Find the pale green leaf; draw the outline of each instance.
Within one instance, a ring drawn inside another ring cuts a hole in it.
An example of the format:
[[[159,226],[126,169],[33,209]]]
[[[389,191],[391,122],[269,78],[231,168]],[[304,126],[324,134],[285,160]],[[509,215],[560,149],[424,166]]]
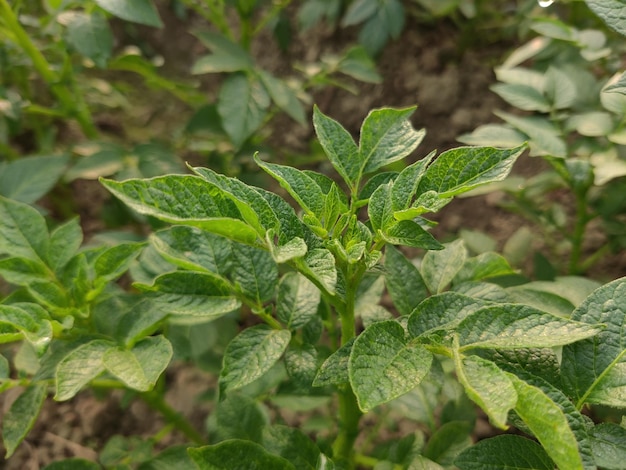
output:
[[[618,32],[623,35],[626,35],[626,2],[623,0],[585,0],[590,9],[596,13],[605,23]]]
[[[409,120],[416,108],[412,107],[404,109],[396,109],[386,108],[371,111],[363,122],[360,134],[360,146],[359,150],[360,168],[359,175],[371,173],[388,164],[408,156],[419,144],[425,136],[425,130],[416,131],[412,126]]]
[[[299,328],[305,325],[316,315],[321,296],[319,289],[310,281],[301,274],[292,272],[283,276],[278,287],[278,291],[276,305],[276,312],[277,318],[286,324],[290,328]]]
[[[29,205],[8,199],[0,196],[0,236],[0,254],[23,257],[37,261],[45,260],[48,250],[48,231],[44,217],[36,210]]]
[[[467,281],[474,281],[483,280],[500,276],[515,274],[516,272],[509,264],[504,257],[494,252],[486,252],[474,257],[466,259],[463,265],[454,278],[454,283],[459,283]]]
[[[440,243],[428,232],[419,224],[411,220],[401,220],[386,228],[383,233],[383,238],[389,243],[393,245],[401,245],[429,250],[440,250],[445,247]]]
[[[283,354],[292,336],[288,330],[276,330],[263,325],[257,325],[243,331],[229,343],[224,355],[223,366],[220,376],[220,385],[226,390],[233,390],[243,387],[264,375],[279,359]]]
[[[527,140],[527,136],[516,130],[508,126],[495,124],[486,124],[478,127],[472,132],[468,134],[463,134],[457,138],[458,141],[468,145],[481,146],[490,146],[508,148],[518,146],[522,144]]]
[[[428,332],[440,329],[449,329],[454,327],[469,315],[484,306],[486,302],[455,292],[445,292],[427,298],[417,305],[411,314],[408,320],[407,328],[411,336],[416,337]]]
[[[484,410],[493,425],[502,429],[507,429],[508,412],[517,404],[517,394],[515,388],[506,374],[492,362],[477,356],[468,356],[455,358],[457,375],[469,398]]]
[[[133,179],[122,182],[101,179],[102,184],[117,197],[131,208],[142,214],[153,216],[168,222],[199,227],[220,235],[245,243],[254,244],[258,237],[257,231],[247,223],[231,199],[224,194],[223,190],[199,177],[188,175],[170,175],[145,180]]]
[[[436,151],[432,151],[426,156],[403,169],[395,179],[392,189],[392,204],[394,211],[400,211],[406,209],[411,206],[411,202],[417,190],[420,181],[428,166],[436,154]]]
[[[467,191],[483,184],[503,180],[509,173],[516,160],[525,149],[525,145],[511,149],[500,149],[489,147],[460,147],[444,152],[430,165],[421,179],[417,190],[418,194],[433,190],[439,193],[441,197],[450,197]]]
[[[222,126],[235,146],[239,148],[262,124],[270,104],[270,98],[267,92],[260,82],[242,73],[233,73],[228,76],[222,85],[219,92],[217,107],[218,112],[222,121]]]
[[[395,321],[384,321],[373,324],[358,336],[353,346],[348,363],[348,369],[351,386],[356,396],[360,409],[365,412],[381,404],[385,403],[406,393],[418,385],[428,372],[432,362],[433,355],[421,345],[408,341],[404,330],[400,324]]]
[[[157,9],[151,0],[96,0],[96,4],[108,12],[124,20],[137,23],[160,28],[163,24],[159,16]]]
[[[212,50],[213,54],[200,57],[194,64],[191,71],[192,74],[198,74],[224,72],[233,72],[242,71],[253,68],[254,64],[252,59],[246,51],[239,45],[231,41],[223,35],[217,33],[205,31],[195,33],[201,42]]]
[[[518,116],[508,113],[496,110],[495,114],[516,129],[527,135],[532,155],[563,157],[567,157],[567,148],[564,140],[560,137],[559,130],[555,127],[553,123],[546,118],[541,116]]]
[[[13,161],[0,163],[0,194],[10,199],[28,204],[33,204],[46,194],[56,183],[65,171],[69,159],[67,155],[54,155],[50,156],[44,156],[22,157]]]
[[[53,335],[52,326],[48,312],[38,304],[30,303],[16,303],[11,305],[0,304],[0,324],[14,328],[22,334],[26,340],[30,342],[36,351],[41,354],[52,339]]]
[[[455,277],[462,267],[467,257],[467,251],[461,239],[446,245],[445,249],[437,251],[430,251],[425,254],[421,266],[421,273],[426,284],[430,292],[434,294],[442,292]]]
[[[9,458],[33,427],[45,400],[47,393],[47,388],[46,384],[33,384],[26,388],[16,399],[3,417],[2,430],[3,443],[6,450],[6,454],[5,458]]]
[[[584,466],[579,453],[577,440],[568,423],[566,416],[560,407],[538,388],[528,384],[512,374],[508,374],[519,396],[514,410],[529,428],[558,468],[576,470],[582,470]]]
[[[293,90],[283,81],[273,76],[266,71],[260,70],[258,73],[273,102],[283,111],[298,123],[304,126],[306,122],[305,112],[302,104]]]
[[[175,317],[171,318],[176,321],[179,316],[187,320],[207,321],[218,318],[237,309],[241,306],[241,302],[233,296],[231,288],[227,281],[213,274],[189,271],[177,271],[158,276],[153,285],[133,284],[136,288],[150,293],[150,297],[162,310]]]
[[[103,363],[107,370],[118,378],[130,388],[140,391],[150,391],[155,385],[157,380],[169,364],[173,354],[172,344],[163,336],[151,336],[137,343],[129,350],[114,348],[107,350],[103,357]]]
[[[152,246],[166,259],[171,263],[189,270],[206,271],[223,276],[229,271],[232,263],[232,248],[229,240],[221,236],[193,227],[183,226],[175,226],[159,231],[151,235]]]
[[[56,392],[54,399],[58,401],[68,400],[76,395],[82,387],[86,385],[104,371],[103,357],[107,350],[114,347],[113,343],[103,340],[93,340],[74,349],[59,362],[56,368]]]
[[[554,470],[554,464],[541,445],[532,440],[518,435],[506,434],[482,440],[462,452],[454,461],[455,466],[462,470]]]
[[[498,83],[491,86],[491,90],[498,95],[504,100],[511,105],[522,110],[531,111],[548,112],[550,109],[550,104],[541,91],[531,86],[520,84]]]
[[[360,172],[361,164],[359,150],[351,135],[336,121],[326,116],[315,105],[313,115],[313,122],[318,139],[333,166],[336,170],[350,187],[356,189],[360,176]]]
[[[576,398],[577,403],[580,407],[585,403],[600,403],[612,406],[626,406],[626,353],[626,339],[622,333],[626,323],[626,277],[611,282],[595,290],[572,314],[572,320],[593,324],[598,323],[606,325],[605,329],[595,336],[564,347],[561,371],[567,392]]]
[[[233,266],[231,276],[234,284],[238,285],[244,295],[253,300],[260,305],[274,297],[275,291],[278,281],[278,268],[271,255],[268,251],[263,250],[245,245],[233,244]]]
[[[477,348],[505,348],[548,347],[559,346],[572,343],[595,335],[602,331],[602,327],[562,318],[525,305],[517,304],[502,304],[482,307],[464,319],[458,326],[456,330],[462,350]]]
[[[303,274],[317,282],[330,294],[334,294],[336,290],[337,278],[337,269],[335,263],[335,258],[329,250],[322,248],[316,248],[307,252],[303,262],[298,264],[298,268]]]
[[[295,470],[295,468],[290,462],[283,458],[269,453],[262,447],[254,442],[236,439],[231,439],[215,445],[195,448],[189,448],[188,452],[191,458],[197,466],[199,470],[250,470],[251,468],[273,470]]]
[[[114,42],[112,33],[108,23],[102,14],[95,12],[90,14],[79,12],[73,12],[67,25],[67,39],[69,44],[76,50],[85,57],[92,60],[98,67],[105,68],[108,60],[111,56]]]
[[[391,181],[382,185],[381,185],[375,190],[370,199],[367,209],[371,224],[374,231],[384,230],[392,225],[396,223],[393,212],[392,201],[392,190],[394,183]]]
[[[555,109],[563,109],[571,107],[575,103],[578,96],[578,92],[575,81],[571,79],[567,72],[556,67],[549,67],[546,73],[546,82],[545,86],[546,90],[546,95],[551,102],[552,107]]]
[[[277,264],[285,263],[296,258],[301,258],[305,256],[308,250],[308,247],[305,241],[299,237],[295,237],[284,244],[280,246],[275,246],[274,244],[272,231],[268,231],[266,238],[267,245],[274,260]]]

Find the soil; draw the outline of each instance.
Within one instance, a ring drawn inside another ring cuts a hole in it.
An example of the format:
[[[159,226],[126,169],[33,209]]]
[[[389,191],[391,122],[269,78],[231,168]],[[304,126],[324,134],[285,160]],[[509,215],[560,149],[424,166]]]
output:
[[[369,110],[384,106],[401,107],[419,105],[414,117],[415,128],[426,127],[427,133],[414,158],[421,157],[433,149],[443,151],[457,145],[456,137],[485,123],[496,121],[492,110],[507,107],[488,87],[495,81],[492,69],[512,46],[507,42],[487,43],[476,39],[477,45],[465,48],[459,30],[451,24],[442,22],[434,24],[409,23],[398,40],[388,45],[378,62],[378,68],[385,80],[379,85],[354,83],[359,93],[353,94],[341,89],[329,88],[315,92],[313,98],[322,111],[340,122],[356,136],[361,123]],[[59,403],[47,400],[33,430],[11,459],[0,465],[5,469],[36,470],[55,460],[71,457],[95,459],[109,438],[117,434],[128,436],[150,436],[160,431],[164,424],[159,416],[137,400],[128,404],[121,392],[100,397],[85,391],[69,402]],[[489,197],[458,199],[444,209],[438,218],[437,236],[444,240],[455,236],[461,228],[486,232],[501,246],[525,221],[499,207],[497,194]],[[296,38],[285,55],[265,40],[258,52],[260,64],[279,76],[290,73],[288,64],[293,61],[314,59],[325,53],[335,53],[354,42],[355,32],[322,25]],[[166,27],[161,31],[139,29],[142,37],[153,49],[164,57],[172,74],[186,74],[193,57],[204,52],[187,32],[185,24],[163,10]],[[199,397],[213,379],[207,374],[179,363],[167,376],[168,402],[202,430],[209,408]],[[287,148],[294,152],[304,152],[313,135],[311,127],[300,127],[282,115],[276,119],[271,142],[275,148]],[[94,199],[101,200],[106,196],[96,183],[81,181],[73,185],[85,230],[91,233],[99,229],[100,214],[94,208]],[[541,170],[542,161],[523,156],[516,165],[514,172],[529,176]],[[613,258],[602,276],[614,278],[626,273],[626,258]],[[0,406],[6,411],[18,391],[11,391],[0,396]],[[163,440],[162,445],[185,441],[175,433]],[[204,91],[212,95],[215,79],[203,80]],[[166,115],[157,124],[165,129],[161,135],[167,135],[170,116]],[[100,121],[103,127],[112,119],[104,114]],[[487,425],[483,422],[479,427],[483,435]],[[113,119],[113,132],[119,132]]]

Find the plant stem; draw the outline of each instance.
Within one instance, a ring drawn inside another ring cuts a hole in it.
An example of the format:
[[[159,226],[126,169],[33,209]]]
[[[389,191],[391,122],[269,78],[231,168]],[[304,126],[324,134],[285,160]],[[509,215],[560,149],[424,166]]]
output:
[[[168,405],[161,394],[155,391],[140,393],[141,398],[153,409],[161,413],[168,423],[172,424],[177,429],[183,433],[186,437],[196,444],[201,444],[205,443],[205,439],[203,437],[191,424],[191,423],[180,414]]]
[[[359,422],[362,414],[350,384],[340,390],[338,403],[339,411],[339,432],[332,446],[333,450],[333,455],[338,461],[343,462],[351,469],[354,465],[354,443],[359,433]],[[365,271],[364,266],[354,270],[348,268],[346,278],[348,282],[345,307],[339,312],[341,321],[341,344],[343,345],[352,340],[356,335],[355,314],[356,292]]]
[[[576,198],[576,219],[573,233],[571,238],[572,244],[572,250],[570,255],[569,268],[569,273],[573,275],[579,273],[581,269],[580,260],[582,253],[585,229],[589,219],[587,211],[586,199],[585,194],[581,194],[580,192],[575,192]]]
[[[76,92],[75,87],[69,88],[66,83],[61,83],[60,77],[56,74],[41,52],[35,45],[22,27],[7,0],[0,0],[0,17],[4,20],[5,24],[15,38],[17,44],[21,47],[31,60],[35,69],[48,85],[63,107],[67,109],[80,125],[83,132],[88,138],[94,138],[98,136],[98,132],[94,124],[89,110],[84,102],[81,94]]]

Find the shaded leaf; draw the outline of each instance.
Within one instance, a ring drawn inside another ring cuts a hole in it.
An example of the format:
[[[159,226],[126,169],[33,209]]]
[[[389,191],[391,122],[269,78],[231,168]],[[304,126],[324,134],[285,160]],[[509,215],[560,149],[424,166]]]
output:
[[[6,450],[6,454],[5,458],[9,458],[33,427],[43,405],[46,396],[47,384],[34,384],[25,389],[17,398],[3,417],[2,430],[3,443]]]

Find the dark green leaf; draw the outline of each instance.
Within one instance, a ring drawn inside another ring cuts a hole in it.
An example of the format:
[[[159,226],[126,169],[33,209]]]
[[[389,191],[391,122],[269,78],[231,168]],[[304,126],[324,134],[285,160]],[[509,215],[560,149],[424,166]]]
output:
[[[239,286],[244,295],[256,302],[259,306],[274,297],[275,292],[278,282],[278,268],[270,253],[264,250],[245,245],[237,244],[233,244],[233,260],[232,279],[234,284]]]
[[[446,467],[451,466],[455,459],[461,452],[472,444],[472,440],[470,435],[472,430],[472,423],[465,421],[451,421],[439,427],[429,440],[423,451],[424,456]]]
[[[265,449],[274,454],[282,457],[293,464],[296,469],[303,470],[317,470],[320,456],[320,450],[306,435],[297,429],[281,425],[274,425],[265,428],[263,432],[262,443]]]
[[[373,324],[357,337],[351,352],[348,364],[350,382],[361,410],[368,411],[378,405],[389,401],[402,395],[417,386],[430,369],[433,355],[421,345],[407,340],[405,332],[401,325],[395,321],[384,321]]]
[[[430,292],[434,294],[441,293],[454,278],[465,262],[467,255],[467,251],[461,239],[446,245],[444,250],[427,252],[423,259],[421,267],[421,273],[426,284]]]
[[[426,286],[416,266],[410,261],[397,249],[392,246],[385,247],[385,282],[395,306],[401,315],[408,315],[426,298],[428,294]]]
[[[144,243],[120,243],[102,252],[97,258],[94,263],[94,267],[97,277],[101,281],[111,281],[116,279],[126,272],[134,260],[139,254],[144,247]]]
[[[384,240],[393,245],[401,245],[429,250],[440,250],[445,247],[440,243],[428,232],[417,223],[411,220],[402,220],[386,228],[383,233]]]
[[[294,466],[283,458],[269,453],[261,446],[250,441],[246,441],[237,439],[232,439],[216,445],[197,448],[190,448],[188,452],[193,461],[197,465],[199,470],[249,470],[252,468],[272,470],[295,470]]]
[[[243,331],[229,343],[224,356],[223,367],[220,377],[220,385],[227,390],[234,390],[242,387],[252,382],[266,373],[278,360],[283,354],[292,336],[288,330],[275,330],[263,325],[257,325]]]
[[[228,394],[226,398],[218,403],[215,410],[211,415],[207,423],[209,432],[215,435],[217,441],[238,438],[260,443],[263,429],[268,425],[268,419],[267,412],[258,401],[246,395],[236,392]]]
[[[301,390],[307,393],[312,385],[315,378],[318,366],[318,357],[317,352],[314,346],[309,344],[305,344],[298,347],[291,347],[286,351],[284,359],[287,373],[291,380],[292,384],[296,390]]]
[[[585,0],[590,9],[596,13],[604,22],[616,31],[623,35],[626,35],[626,4],[624,0]]]
[[[491,438],[484,439],[460,453],[453,463],[461,470],[501,470],[505,469],[516,470],[554,470],[554,464],[543,448],[534,441],[521,436],[505,434]]]
[[[14,201],[0,196],[0,236],[0,254],[23,257],[37,261],[45,260],[48,252],[48,232],[45,220],[38,211],[26,204]]]
[[[313,386],[318,387],[329,385],[349,383],[348,364],[354,342],[354,339],[343,345],[327,358],[320,367],[313,382]]]
[[[54,462],[46,466],[43,470],[100,470],[103,468],[95,462],[89,460],[78,458],[71,458]]]
[[[34,384],[25,389],[13,403],[4,416],[3,420],[2,429],[3,442],[6,449],[6,459],[10,457],[32,428],[37,418],[45,400],[47,387],[45,384]]]
[[[614,423],[602,423],[591,428],[589,432],[593,454],[596,464],[603,469],[617,470],[623,467],[626,460],[626,429]]]
[[[112,52],[113,46],[113,35],[105,18],[100,13],[96,12],[90,14],[77,12],[73,12],[67,25],[67,38],[70,45],[86,58],[91,59],[99,68],[105,68]]]

